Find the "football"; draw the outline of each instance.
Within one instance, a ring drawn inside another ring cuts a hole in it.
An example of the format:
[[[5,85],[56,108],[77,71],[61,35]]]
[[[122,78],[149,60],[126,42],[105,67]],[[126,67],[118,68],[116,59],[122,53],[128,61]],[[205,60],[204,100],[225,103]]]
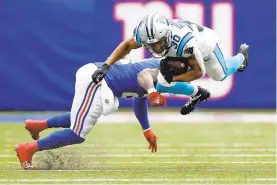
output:
[[[168,57],[164,59],[165,61],[165,63],[166,67],[164,67],[168,70],[171,70],[175,76],[178,75],[182,74],[188,71],[189,68],[188,63],[188,58],[174,57]]]

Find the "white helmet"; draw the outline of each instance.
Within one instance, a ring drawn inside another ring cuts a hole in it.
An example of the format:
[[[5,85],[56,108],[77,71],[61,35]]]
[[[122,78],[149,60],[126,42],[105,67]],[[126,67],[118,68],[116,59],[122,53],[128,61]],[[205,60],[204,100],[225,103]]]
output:
[[[151,54],[154,57],[163,57],[168,51],[171,45],[172,38],[171,37],[171,29],[170,29],[168,21],[166,17],[156,13],[157,14],[150,14],[146,15],[144,19],[142,20],[141,25],[139,28],[140,35],[142,43],[147,49]]]

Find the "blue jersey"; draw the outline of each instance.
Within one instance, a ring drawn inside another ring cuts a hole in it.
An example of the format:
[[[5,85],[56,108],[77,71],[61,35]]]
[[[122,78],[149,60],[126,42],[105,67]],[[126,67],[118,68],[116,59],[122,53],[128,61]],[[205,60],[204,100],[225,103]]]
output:
[[[159,69],[160,67],[160,60],[156,59],[152,58],[154,59],[148,59],[136,61],[129,60],[123,59],[118,61],[114,64],[111,67],[104,79],[106,80],[107,84],[114,94],[114,96],[119,97],[142,97],[147,93],[144,89],[139,86],[137,79],[137,75],[143,70],[147,68],[155,68]],[[103,63],[93,63],[98,67],[99,67],[103,65],[105,63],[101,62]]]

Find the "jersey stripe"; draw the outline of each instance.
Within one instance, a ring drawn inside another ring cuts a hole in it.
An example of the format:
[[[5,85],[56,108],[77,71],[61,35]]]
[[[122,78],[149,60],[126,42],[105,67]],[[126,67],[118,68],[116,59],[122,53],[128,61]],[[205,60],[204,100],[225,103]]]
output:
[[[190,32],[186,34],[182,39],[177,49],[177,51],[176,55],[178,56],[182,56],[182,53],[185,46],[189,40],[193,38],[193,36],[191,32]]]
[[[86,103],[82,105],[84,106],[81,106],[81,107],[80,111],[81,109],[80,115],[77,114],[75,122],[75,124],[77,119],[77,122],[75,130],[72,130],[76,133],[74,134],[78,134],[80,126],[81,126],[81,120],[83,119],[83,115],[85,112],[87,108],[90,101],[91,96],[95,88],[96,84],[92,85],[94,86],[90,86],[88,87],[86,92],[88,92],[88,94],[85,94],[85,96],[83,100],[83,102],[84,102]]]
[[[83,118],[82,119],[81,127],[78,133],[79,136],[83,128],[85,120],[90,109],[94,99],[94,97],[98,89],[101,85],[98,85],[95,89],[93,93],[92,98],[89,104],[88,109],[87,109],[85,114]]]
[[[78,110],[76,116],[74,125],[73,130],[74,132],[76,125],[77,127],[77,122],[80,112],[87,97],[87,95],[89,91],[89,90],[93,84],[93,80],[89,85],[86,91],[82,102],[81,105]]]
[[[217,58],[219,62],[222,67],[225,74],[227,73],[228,69],[226,65],[226,63],[223,55],[217,43],[216,46],[214,50],[215,51],[213,51]]]

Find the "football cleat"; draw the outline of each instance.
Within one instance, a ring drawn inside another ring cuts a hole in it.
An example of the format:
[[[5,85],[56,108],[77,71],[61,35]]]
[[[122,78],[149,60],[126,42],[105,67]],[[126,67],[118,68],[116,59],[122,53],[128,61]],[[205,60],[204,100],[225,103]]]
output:
[[[245,43],[241,45],[239,49],[239,53],[243,54],[243,55],[245,58],[242,64],[237,71],[239,72],[243,72],[245,70],[248,65],[248,53],[249,45],[248,45]]]
[[[23,143],[25,144],[20,144],[16,145],[15,152],[16,150],[17,155],[22,167],[26,170],[29,170],[33,168],[32,165],[32,158],[33,154],[30,150],[29,152],[29,143]]]
[[[40,136],[39,137],[39,133],[43,130],[47,128],[47,121],[45,120],[27,120],[23,123],[25,123],[25,129],[29,131],[30,133],[30,134],[34,140],[38,140]]]
[[[210,92],[206,89],[202,88],[198,86],[198,92],[192,97],[191,98],[181,109],[180,112],[182,115],[186,115],[193,111],[195,109],[196,105],[197,105],[203,101],[207,101],[208,98],[210,98]]]

